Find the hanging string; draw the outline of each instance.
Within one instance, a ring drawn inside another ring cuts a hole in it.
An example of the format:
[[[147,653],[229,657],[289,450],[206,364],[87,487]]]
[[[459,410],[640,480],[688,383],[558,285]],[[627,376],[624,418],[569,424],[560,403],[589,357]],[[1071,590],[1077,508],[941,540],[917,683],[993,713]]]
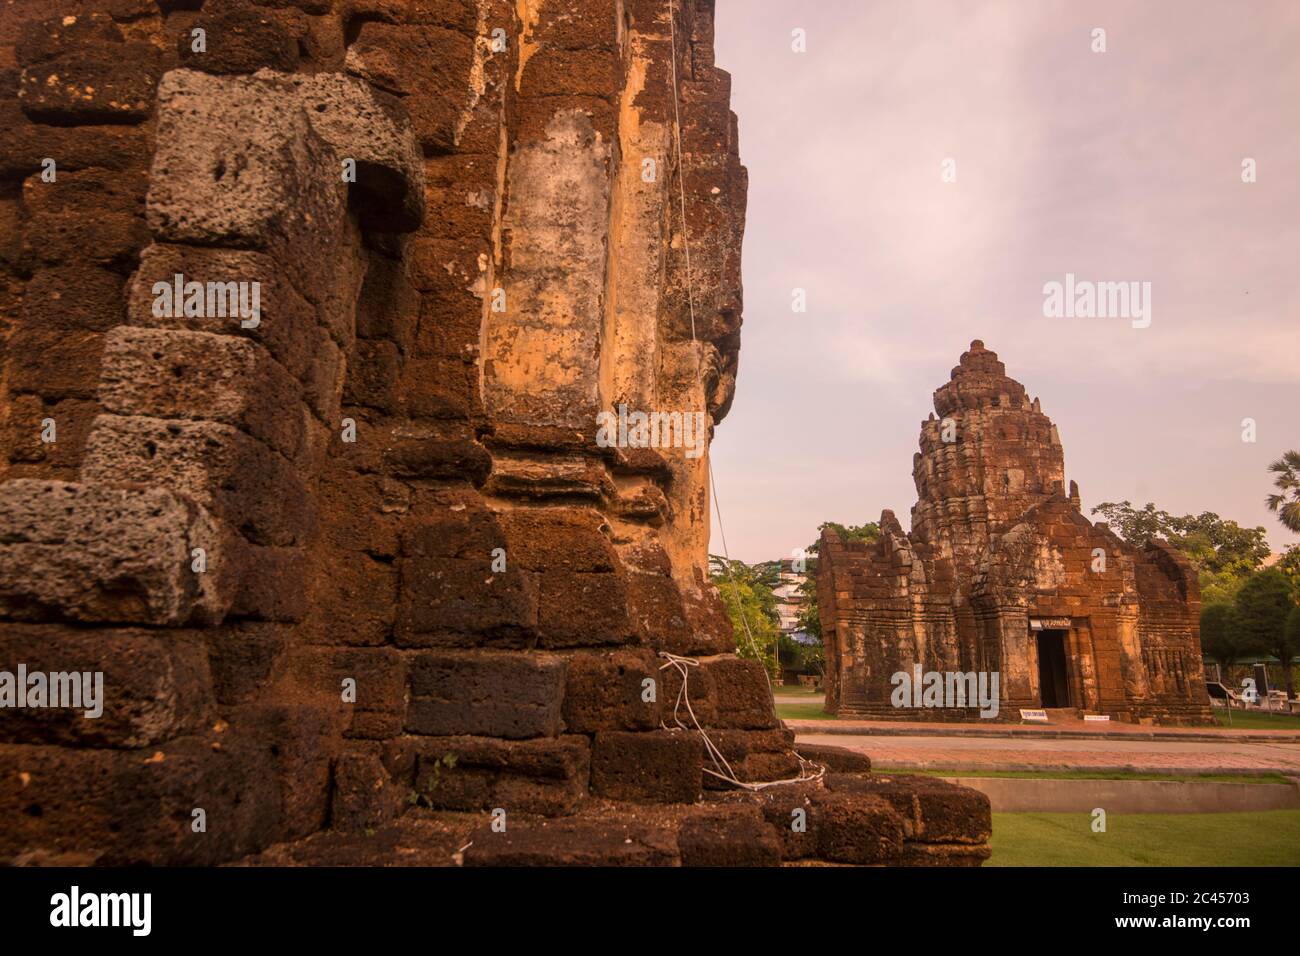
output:
[[[722,754],[700,725],[690,704],[688,690],[689,671],[700,663],[691,658],[660,652],[669,661],[659,669],[675,668],[682,679],[673,713],[674,721],[680,729],[690,729],[677,716],[683,704],[695,730],[700,733],[715,769],[703,768],[706,773],[748,790],[758,790],[773,786],[818,780],[825,776],[825,769],[794,752],[801,765],[800,776],[790,779],[751,783],[738,780]],[[692,344],[697,346],[695,350],[698,382],[702,398],[705,394],[703,367],[703,350],[698,346],[684,179],[677,47],[675,25],[677,0],[669,0],[669,8],[674,116],[674,138],[678,177],[681,227]],[[750,650],[760,662],[764,661],[747,619],[729,554],[711,458],[707,456],[706,464],[709,486],[723,549],[724,566]],[[764,662],[763,669],[775,718],[775,701],[771,677]],[[774,647],[774,656],[779,662],[779,653]]]

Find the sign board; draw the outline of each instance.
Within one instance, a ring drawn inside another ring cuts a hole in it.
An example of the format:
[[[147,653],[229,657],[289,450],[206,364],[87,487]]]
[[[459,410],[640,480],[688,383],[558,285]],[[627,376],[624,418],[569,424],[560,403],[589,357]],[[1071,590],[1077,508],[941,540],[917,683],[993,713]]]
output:
[[[1048,717],[1046,711],[1042,709],[1020,709],[1019,713],[1022,721],[1048,722]]]
[[[1107,715],[1100,715],[1084,714],[1084,722],[1109,722],[1111,716]]]
[[[1030,629],[1036,631],[1043,630],[1067,630],[1071,628],[1071,619],[1067,617],[1030,617]]]

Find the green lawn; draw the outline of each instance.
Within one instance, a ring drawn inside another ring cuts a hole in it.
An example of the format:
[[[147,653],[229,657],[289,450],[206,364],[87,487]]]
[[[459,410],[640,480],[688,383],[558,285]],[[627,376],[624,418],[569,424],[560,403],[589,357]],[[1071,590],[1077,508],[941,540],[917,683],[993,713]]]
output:
[[[781,703],[779,697],[776,708],[778,717],[782,719],[805,720],[832,720],[836,719],[835,715],[829,714],[824,711],[821,704],[793,704]]]
[[[783,685],[773,687],[777,713],[781,719],[808,720],[835,719],[834,715],[824,713],[821,702],[810,702],[810,698],[821,698],[822,692],[798,685]]]
[[[1214,714],[1215,721],[1218,726],[1227,728],[1252,730],[1257,729],[1282,729],[1300,732],[1300,717],[1276,713],[1232,711],[1230,725],[1227,716],[1216,710]]]
[[[1109,814],[1106,833],[1092,833],[1090,813],[993,813],[992,856],[985,866],[1300,866],[1300,809],[1261,812],[1193,814]]]

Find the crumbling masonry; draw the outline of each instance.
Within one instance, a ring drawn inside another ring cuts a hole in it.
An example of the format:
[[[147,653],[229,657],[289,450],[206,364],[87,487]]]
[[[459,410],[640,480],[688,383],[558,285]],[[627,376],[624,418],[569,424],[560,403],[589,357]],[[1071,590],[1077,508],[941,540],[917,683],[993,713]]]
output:
[[[796,756],[758,664],[734,657],[730,625],[707,581],[707,461],[673,448],[606,448],[595,441],[597,412],[616,407],[706,413],[710,432],[732,403],[741,316],[739,263],[746,188],[726,74],[712,65],[712,3],[693,0],[6,0],[0,6],[0,306],[3,469],[0,484],[0,670],[103,672],[104,714],[93,720],[67,708],[0,709],[0,860],[23,863],[755,863],[977,863],[987,855],[988,800],[962,787],[873,776],[864,757],[831,749]],[[682,678],[664,654],[685,656],[692,710],[738,780],[811,779],[751,793],[722,780],[678,697]]]

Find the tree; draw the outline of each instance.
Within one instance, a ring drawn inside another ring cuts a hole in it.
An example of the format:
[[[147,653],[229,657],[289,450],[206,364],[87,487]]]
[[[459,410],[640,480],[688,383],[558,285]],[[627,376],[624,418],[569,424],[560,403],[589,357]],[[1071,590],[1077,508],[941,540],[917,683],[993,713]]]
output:
[[[1229,668],[1250,655],[1252,650],[1251,641],[1242,628],[1237,610],[1232,604],[1212,604],[1204,607],[1201,613],[1200,624],[1201,642],[1204,652],[1218,663],[1225,679]]]
[[[1163,510],[1157,511],[1153,503],[1148,502],[1142,509],[1135,509],[1129,500],[1118,503],[1106,502],[1091,509],[1091,514],[1095,515],[1100,513],[1106,520],[1111,529],[1127,542],[1139,548],[1144,546],[1155,538],[1166,536],[1170,515]]]
[[[1253,572],[1270,553],[1265,527],[1245,528],[1212,512],[1174,516],[1150,503],[1139,509],[1126,500],[1118,503],[1105,502],[1092,509],[1091,514],[1101,514],[1116,533],[1130,544],[1141,548],[1154,539],[1163,538],[1187,556],[1200,575],[1202,586],[1208,585],[1207,576],[1220,575],[1239,578]]]
[[[751,566],[737,560],[728,560],[720,556],[710,555],[710,579],[717,587],[731,622],[738,656],[761,661],[773,677],[779,673],[779,627],[778,602],[773,590],[777,580],[772,563]]]
[[[1278,492],[1267,496],[1265,500],[1269,509],[1278,514],[1279,520],[1286,528],[1294,532],[1300,532],[1300,451],[1288,450],[1282,457],[1268,466],[1270,472],[1275,474],[1274,484]]]
[[[1300,594],[1300,544],[1290,546],[1273,566],[1289,576],[1297,593]]]
[[[1274,567],[1255,574],[1243,585],[1237,597],[1235,606],[1243,635],[1254,649],[1274,656],[1281,665],[1288,697],[1295,696],[1291,668],[1292,662],[1300,653],[1300,646],[1296,642],[1296,634],[1288,629],[1288,620],[1296,607],[1295,592],[1288,576]]]

